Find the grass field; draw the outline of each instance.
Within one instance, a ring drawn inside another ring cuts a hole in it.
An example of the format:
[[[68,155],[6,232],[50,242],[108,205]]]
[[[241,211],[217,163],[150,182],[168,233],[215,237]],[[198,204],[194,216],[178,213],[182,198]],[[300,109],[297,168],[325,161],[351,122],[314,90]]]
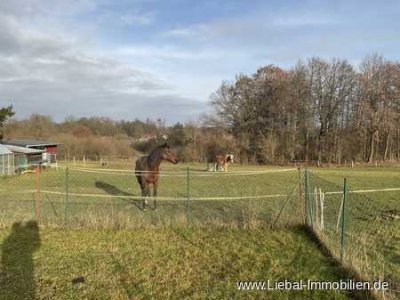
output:
[[[93,169],[69,169],[68,174],[65,169],[43,171],[40,176],[40,201],[42,221],[47,225],[64,226],[67,219],[69,226],[113,226],[126,228],[139,227],[143,225],[178,223],[187,223],[189,213],[191,221],[204,224],[208,223],[221,224],[234,223],[247,226],[263,221],[272,222],[288,195],[298,187],[299,173],[296,169],[250,170],[243,169],[240,173],[222,173],[206,172],[197,166],[190,168],[189,175],[185,165],[179,168],[167,169],[161,175],[159,189],[158,210],[149,210],[143,213],[139,187],[133,172]],[[1,194],[4,200],[0,202],[0,223],[11,225],[15,218],[29,219],[35,215],[34,206],[38,188],[38,175],[31,173],[16,177],[4,178],[0,180]]]
[[[97,299],[111,299],[110,288],[115,299],[188,298],[203,298],[210,293],[214,299],[244,297],[274,299],[340,299],[350,296],[345,294],[309,292],[292,293],[276,292],[240,292],[235,289],[236,280],[319,279],[344,278],[322,255],[301,230],[292,227],[304,221],[304,194],[304,178],[299,186],[300,173],[295,169],[284,167],[264,167],[232,165],[228,173],[205,172],[205,165],[178,165],[162,164],[163,174],[160,180],[158,210],[141,210],[140,192],[133,173],[122,171],[132,169],[126,164],[121,164],[121,171],[116,171],[114,165],[103,166],[86,164],[86,168],[70,168],[67,176],[65,168],[44,171],[40,176],[41,220],[40,232],[41,246],[33,255],[34,279],[37,294],[46,299],[91,299],[95,293],[99,293]],[[371,281],[381,279],[389,281],[394,289],[400,289],[400,191],[382,191],[391,188],[400,188],[400,166],[384,167],[330,168],[311,169],[310,188],[319,187],[325,192],[325,229],[316,228],[316,233],[334,255],[339,256],[340,237],[336,227],[340,208],[343,179],[346,176],[351,191],[370,190],[370,192],[350,193],[346,209],[345,265]],[[0,222],[3,245],[10,233],[10,227],[15,221],[35,219],[35,200],[37,196],[38,178],[35,174],[26,174],[18,177],[0,178]],[[85,284],[72,284],[71,280],[84,275]],[[280,216],[277,230],[267,229]],[[56,228],[65,227],[70,229],[63,231]]]
[[[274,281],[286,279],[295,280],[306,279],[337,281],[344,276],[340,269],[333,267],[301,229],[279,230],[272,231],[264,229],[247,230],[239,229],[186,229],[170,227],[132,231],[86,230],[65,231],[52,229],[40,229],[34,242],[37,246],[34,250],[26,245],[30,242],[22,230],[13,235],[9,229],[0,230],[3,266],[8,272],[8,277],[3,278],[1,299],[27,299],[35,293],[39,299],[261,299],[348,299],[348,294],[344,292],[326,291],[237,291],[236,282],[240,280],[269,280]],[[20,274],[18,262],[23,262],[30,271]],[[5,255],[14,257],[4,260]],[[25,249],[29,249],[30,253],[24,253]],[[85,281],[74,284],[73,281]]]

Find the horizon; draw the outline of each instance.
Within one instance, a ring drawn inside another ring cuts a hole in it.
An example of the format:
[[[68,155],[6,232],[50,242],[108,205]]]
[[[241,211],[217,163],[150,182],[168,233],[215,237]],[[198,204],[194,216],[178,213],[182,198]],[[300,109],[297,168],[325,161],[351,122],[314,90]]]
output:
[[[322,4],[317,1],[294,2],[290,1],[255,1],[250,5],[245,1],[205,1],[194,3],[176,0],[165,2],[157,0],[143,1],[80,0],[72,3],[67,0],[48,1],[40,0],[16,1],[0,3],[0,107],[13,105],[16,114],[13,119],[25,119],[32,114],[49,115],[57,124],[72,116],[77,119],[84,117],[105,117],[115,121],[152,120],[163,119],[167,125],[198,120],[201,115],[210,111],[209,96],[216,91],[222,82],[233,80],[237,74],[254,74],[259,67],[271,64],[286,69],[295,65],[297,61],[317,56],[329,60],[336,58],[347,59],[356,69],[363,58],[376,52],[390,60],[399,60],[400,56],[396,51],[400,45],[399,21],[400,2],[388,0],[384,5],[373,1],[329,1]]]

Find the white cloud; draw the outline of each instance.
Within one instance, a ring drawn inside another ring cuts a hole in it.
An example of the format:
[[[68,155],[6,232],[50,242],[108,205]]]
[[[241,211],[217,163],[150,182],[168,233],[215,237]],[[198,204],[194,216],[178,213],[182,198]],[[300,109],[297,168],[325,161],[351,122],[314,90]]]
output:
[[[193,35],[194,33],[194,31],[192,29],[188,28],[177,28],[169,30],[168,30],[162,34],[165,37],[189,37]]]
[[[58,121],[69,115],[82,116],[98,115],[111,117],[117,119],[144,118],[148,117],[157,118],[161,117],[170,122],[190,118],[190,112],[186,110],[199,111],[203,110],[203,105],[195,100],[184,97],[175,92],[169,83],[160,79],[157,75],[122,63],[115,59],[113,55],[106,57],[93,54],[97,51],[84,43],[82,37],[60,30],[63,26],[58,27],[55,31],[46,29],[41,22],[28,27],[31,23],[16,17],[21,11],[17,7],[11,5],[7,7],[8,14],[0,13],[0,107],[6,105],[13,104],[18,117],[25,117],[32,113],[43,113],[52,116]],[[131,24],[135,23],[148,24],[151,20],[150,16],[139,17],[132,15],[126,15],[121,21]],[[32,10],[41,5],[41,1],[35,1],[31,0],[28,4],[29,8],[22,11],[24,15],[29,15]],[[53,20],[49,20],[49,24],[53,24]]]
[[[375,51],[397,57],[397,18],[391,18],[391,23],[386,27],[388,17],[377,22],[370,22],[376,15],[372,1],[365,4],[367,11],[358,12],[358,5],[343,2],[337,10],[334,4],[320,6],[312,0],[304,4],[297,4],[295,9],[285,4],[272,3],[252,6],[238,5],[239,13],[214,11],[219,3],[212,2],[183,7],[184,11],[171,11],[180,4],[178,0],[169,6],[160,1],[159,5],[149,0],[75,0],[22,0],[0,1],[0,107],[11,98],[16,104],[18,112],[26,114],[44,111],[59,118],[63,115],[85,114],[110,116],[118,118],[127,116],[146,117],[150,114],[166,114],[165,119],[193,115],[186,107],[196,112],[206,109],[205,101],[223,80],[233,79],[237,73],[254,73],[257,68],[270,63],[289,68],[300,58],[305,59],[314,55],[326,57],[343,57],[353,60]],[[198,10],[205,7],[214,10],[202,13]]]
[[[76,0],[72,1],[68,0],[54,0],[50,1],[44,0],[13,0],[11,1],[0,1],[0,11],[4,15],[15,16],[21,19],[30,19],[31,21],[37,16],[41,16],[45,15],[48,16],[60,14],[66,15],[67,14],[72,14],[83,13],[94,10],[97,6],[96,1],[92,0]]]
[[[132,57],[139,57],[152,59],[171,60],[210,60],[218,59],[227,55],[227,52],[222,52],[218,49],[193,49],[178,47],[173,45],[153,46],[127,46],[118,48],[113,51],[116,55]]]
[[[119,20],[120,18],[122,24],[125,25],[131,26],[132,25],[149,25],[153,23],[154,19],[154,18],[152,14],[143,14],[133,13],[131,14],[124,14],[119,17]]]
[[[272,26],[286,26],[290,27],[303,26],[320,26],[338,24],[338,20],[332,17],[324,16],[313,14],[307,13],[298,15],[284,16],[279,16],[272,18],[271,23]]]

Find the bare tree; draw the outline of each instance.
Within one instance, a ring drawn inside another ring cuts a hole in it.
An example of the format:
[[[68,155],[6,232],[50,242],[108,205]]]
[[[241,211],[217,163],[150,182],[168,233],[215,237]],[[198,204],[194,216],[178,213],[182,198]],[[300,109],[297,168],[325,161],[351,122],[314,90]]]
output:
[[[260,68],[251,76],[239,75],[233,83],[224,82],[212,98],[212,104],[219,119],[243,146],[252,161],[261,162],[303,158],[331,162],[340,162],[344,159],[358,159],[363,158],[370,161],[378,157],[385,159],[400,155],[400,132],[399,128],[400,110],[400,69],[399,64],[384,61],[382,57],[375,55],[365,59],[358,73],[346,60],[338,59],[327,61],[320,58],[312,58],[305,64],[300,62],[292,69],[288,71],[272,65]]]
[[[332,160],[337,152],[338,148],[338,133],[340,129],[344,124],[343,116],[346,108],[353,94],[354,81],[356,77],[352,66],[344,60],[335,59],[330,63],[318,58],[312,58],[308,63],[309,71],[311,96],[314,108],[316,126],[319,127],[318,138],[318,159]]]

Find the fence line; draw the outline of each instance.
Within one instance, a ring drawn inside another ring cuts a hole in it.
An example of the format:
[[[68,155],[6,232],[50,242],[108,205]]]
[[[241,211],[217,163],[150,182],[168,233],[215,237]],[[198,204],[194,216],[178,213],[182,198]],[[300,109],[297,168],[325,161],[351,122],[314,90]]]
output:
[[[41,172],[39,166],[34,173],[15,177],[4,178],[0,182],[0,212],[0,223],[10,222],[17,217],[26,218],[32,214],[32,209],[24,206],[26,202],[32,202],[37,210],[34,215],[43,225],[52,222],[65,226],[74,226],[74,224],[88,224],[87,219],[92,218],[97,220],[110,219],[111,223],[137,218],[152,218],[150,212],[145,216],[141,210],[141,203],[140,189],[134,177],[134,171],[61,167],[57,170],[53,169],[45,169]],[[269,224],[279,211],[293,186],[298,184],[297,169],[277,169],[261,171],[235,172],[215,172],[197,171],[188,169],[184,171],[162,171],[160,175],[165,175],[160,180],[159,192],[157,197],[148,197],[147,201],[160,200],[161,208],[155,211],[158,218],[157,222],[164,219],[175,220],[177,215],[182,214],[187,216],[187,220],[194,224],[218,219],[220,223],[242,223],[246,218],[255,222]],[[129,205],[126,211],[122,211],[123,206],[111,216],[108,211],[96,210],[96,205],[100,206],[104,203],[117,203],[120,199],[122,203]],[[91,201],[83,202],[85,198]],[[289,213],[282,217],[289,217]],[[62,216],[64,221],[58,220]]]
[[[388,192],[400,191],[400,188],[364,189],[349,191],[345,178],[343,182],[342,190],[338,191],[339,186],[324,179],[307,170],[304,182],[305,192],[305,204],[307,212],[306,224],[332,254],[336,258],[346,267],[350,268],[359,279],[367,280],[371,283],[379,279],[387,282],[391,285],[388,291],[373,291],[374,295],[386,299],[397,299],[400,282],[400,267],[398,259],[396,264],[396,255],[400,254],[400,211],[398,207],[398,202],[390,200],[392,194],[383,194],[378,198],[368,198],[365,193]],[[387,196],[389,201],[384,201]]]
[[[242,171],[238,172],[234,171],[226,172],[214,172],[203,170],[190,170],[191,176],[215,176],[216,173],[219,176],[233,176],[254,175],[274,173],[284,172],[288,172],[299,171],[295,168],[291,168],[289,169],[277,169],[257,171]],[[74,167],[72,168],[68,168],[72,171],[75,171],[91,173],[105,173],[111,175],[121,175],[117,173],[124,173],[135,174],[137,173],[142,174],[153,173],[157,173],[157,171],[137,171],[133,170],[113,169],[106,169],[84,168],[78,168]],[[171,174],[179,174],[186,177],[187,175],[186,170],[176,171],[167,170],[163,170],[159,172],[159,176],[168,176]]]
[[[61,227],[106,226],[121,228],[133,228],[158,224],[181,224],[185,226],[214,224],[251,227],[256,226],[274,226],[278,224],[285,226],[307,224],[337,259],[341,260],[344,265],[355,269],[362,277],[372,281],[378,278],[386,279],[396,286],[400,286],[400,268],[396,255],[400,254],[400,209],[392,194],[400,191],[400,187],[390,187],[378,189],[362,189],[352,190],[350,180],[348,184],[349,188],[331,182],[307,170],[303,172],[296,169],[279,169],[259,171],[235,172],[215,172],[197,171],[188,169],[180,171],[161,171],[160,185],[157,197],[147,197],[149,201],[160,200],[158,208],[144,212],[139,187],[135,179],[133,170],[120,170],[73,168],[66,167],[58,170],[48,169],[42,171],[38,169],[32,174],[4,178],[0,178],[0,224],[11,225],[15,220],[37,218],[44,225],[48,224]]]
[[[291,195],[296,196],[300,196],[303,194],[296,193],[292,194],[266,194],[254,196],[246,196],[234,197],[230,196],[226,197],[191,197],[192,200],[234,200],[257,199],[269,198],[282,197],[287,197]],[[83,197],[90,197],[97,198],[95,197],[116,198],[130,198],[136,200],[140,200],[144,198],[142,196],[128,195],[124,195],[120,196],[116,195],[94,194],[94,193],[89,194],[79,193],[68,194],[72,196]],[[400,188],[385,188],[383,189],[374,189],[352,190],[347,191],[350,194],[357,193],[361,194],[364,193],[385,192],[400,191]],[[161,196],[153,197],[151,196],[147,199],[154,200],[186,200],[186,197],[179,198],[173,197],[159,197]],[[36,192],[36,189],[31,189],[29,190],[21,190],[12,192],[15,194],[31,194]],[[45,190],[41,189],[41,193],[48,194],[61,195],[65,195],[65,192],[58,192]],[[334,191],[330,192],[321,192],[325,195],[339,195],[343,193],[343,191]],[[320,195],[320,191],[312,193],[309,193],[309,195]],[[0,192],[8,193],[10,190],[1,190],[0,188]]]
[[[270,194],[266,195],[251,196],[231,197],[191,197],[191,200],[196,201],[204,201],[211,200],[216,201],[220,200],[225,201],[246,200],[257,199],[270,198],[283,197],[287,197],[291,195],[287,194],[277,194],[273,195]],[[73,193],[69,193],[69,196],[85,197],[89,197],[98,198],[96,197],[105,198],[124,198],[122,199],[128,198],[134,200],[143,200],[144,198],[143,196],[125,195],[119,195],[121,196],[116,195],[94,194]],[[188,197],[175,198],[177,197],[164,197],[158,196],[156,197],[150,196],[145,198],[149,200],[153,200],[180,201],[186,201]],[[65,192],[57,192],[51,191],[41,190],[41,193],[47,194],[60,195],[65,195]],[[295,195],[297,194],[292,194]]]

